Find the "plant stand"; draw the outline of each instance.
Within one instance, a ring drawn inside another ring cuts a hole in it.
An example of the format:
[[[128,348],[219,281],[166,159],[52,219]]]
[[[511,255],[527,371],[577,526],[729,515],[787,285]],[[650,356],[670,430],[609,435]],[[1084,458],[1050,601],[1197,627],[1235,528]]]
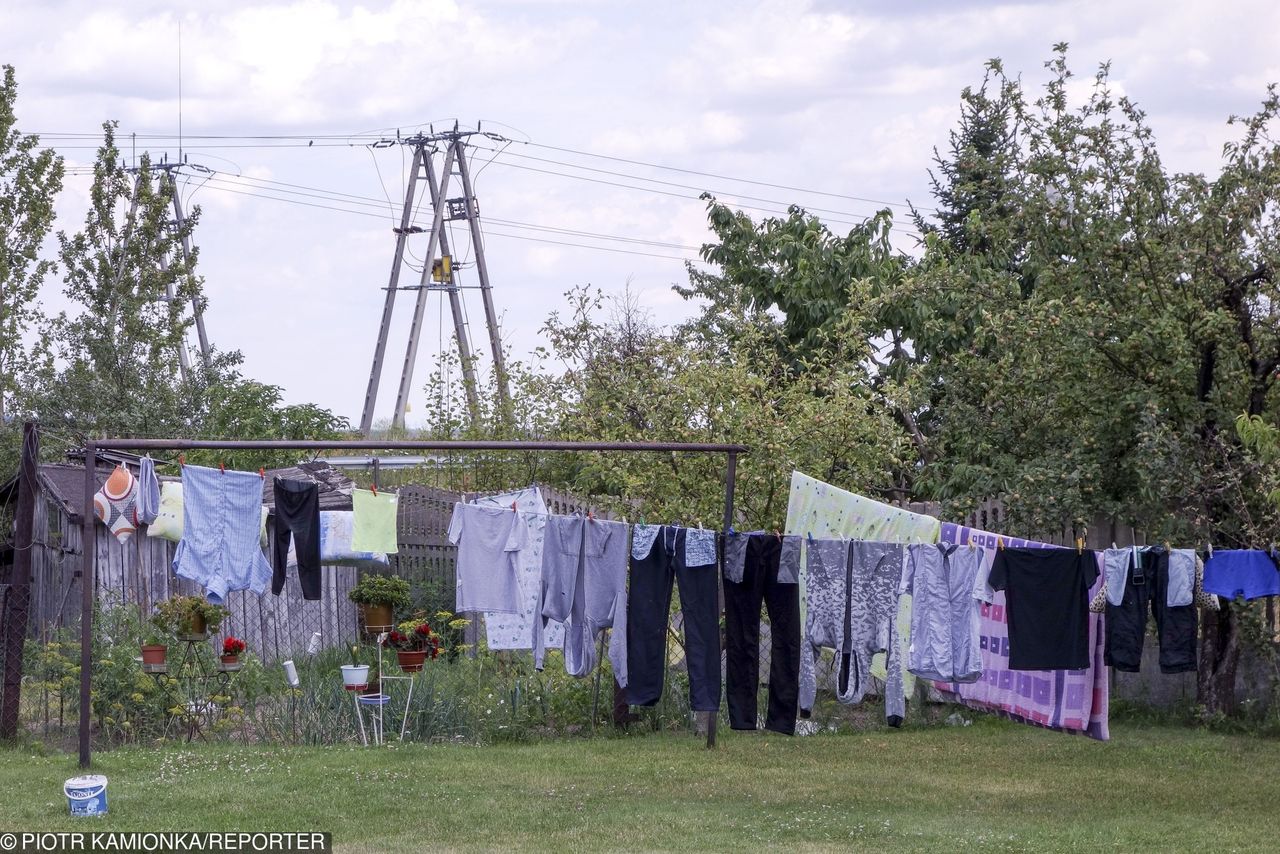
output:
[[[207,640],[207,635],[183,635],[178,639],[182,647],[177,662],[154,665],[142,664],[143,672],[153,677],[167,699],[173,698],[169,708],[177,708],[182,711],[172,715],[165,729],[166,736],[174,722],[186,730],[185,741],[192,742],[196,736],[207,741],[205,729],[216,720],[219,706],[212,697],[229,694],[237,674],[243,665],[224,665],[220,661],[208,662],[200,654],[200,648]],[[170,676],[177,680],[176,685],[170,682]]]
[[[407,684],[398,740],[403,741],[407,727],[408,716],[414,690],[416,672],[411,672],[400,675],[383,675],[381,638],[379,638],[378,652],[377,677],[378,693],[366,692],[367,686],[351,686],[355,716],[359,727],[362,746],[370,746],[370,733],[374,746],[380,746],[384,744],[385,707],[391,702],[391,696],[385,692],[387,682],[403,682]],[[367,710],[370,724],[366,730],[365,715]]]

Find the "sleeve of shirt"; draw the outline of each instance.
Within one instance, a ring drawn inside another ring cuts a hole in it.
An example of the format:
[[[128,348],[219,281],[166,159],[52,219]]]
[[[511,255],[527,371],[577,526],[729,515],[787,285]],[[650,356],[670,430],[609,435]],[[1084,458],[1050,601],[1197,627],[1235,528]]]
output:
[[[990,575],[994,561],[988,562],[985,558],[984,550],[976,549],[977,569],[974,576],[974,585],[972,593],[973,598],[988,603],[993,602],[995,591],[990,583]]]
[[[1100,574],[1098,564],[1097,553],[1093,551],[1084,551],[1082,557],[1082,571],[1084,575],[1085,587],[1091,589]]]
[[[529,545],[528,528],[521,513],[512,512],[513,519],[503,551],[511,552],[520,551]]]
[[[996,555],[988,579],[988,585],[993,591],[1006,590],[1008,583],[1008,578],[1004,550],[999,550]]]
[[[463,507],[464,505],[460,502],[456,502],[453,511],[447,534],[449,542],[455,545],[459,544],[463,529],[463,518],[464,514]]]
[[[913,593],[913,583],[915,570],[916,558],[919,551],[914,545],[908,545],[905,550],[905,554],[904,565],[897,591],[898,595],[909,594]]]

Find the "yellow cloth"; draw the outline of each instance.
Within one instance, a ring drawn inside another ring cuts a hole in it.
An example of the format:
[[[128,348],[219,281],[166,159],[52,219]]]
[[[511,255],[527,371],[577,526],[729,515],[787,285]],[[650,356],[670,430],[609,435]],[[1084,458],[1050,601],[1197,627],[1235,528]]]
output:
[[[353,506],[353,528],[351,546],[355,552],[371,552],[381,554],[393,554],[398,551],[397,528],[398,494],[390,492],[375,493],[367,490],[355,489],[352,494]]]

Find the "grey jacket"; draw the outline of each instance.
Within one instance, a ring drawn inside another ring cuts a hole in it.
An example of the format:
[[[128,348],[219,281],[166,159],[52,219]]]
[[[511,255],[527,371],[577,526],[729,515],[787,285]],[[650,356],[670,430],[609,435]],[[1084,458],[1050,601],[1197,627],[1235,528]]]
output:
[[[986,580],[980,572],[984,554],[983,549],[941,543],[907,545],[908,558],[899,592],[912,594],[911,628],[907,667],[910,672],[922,678],[948,682],[974,682],[982,675],[979,616],[981,589]]]
[[[566,670],[571,676],[586,677],[597,665],[595,641],[602,630],[612,627],[608,650],[608,656],[619,686],[627,687],[627,600],[626,583],[628,548],[627,525],[617,522],[553,515],[548,517],[545,529],[541,579],[541,619],[534,620],[534,646],[535,668],[542,670],[545,651],[544,629],[550,619],[563,622],[565,628],[564,655]]]

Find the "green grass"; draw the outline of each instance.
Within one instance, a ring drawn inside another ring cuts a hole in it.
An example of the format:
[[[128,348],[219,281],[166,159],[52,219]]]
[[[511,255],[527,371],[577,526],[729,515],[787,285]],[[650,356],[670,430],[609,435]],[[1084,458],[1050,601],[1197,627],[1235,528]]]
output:
[[[102,819],[72,819],[68,815],[61,782],[77,773],[73,757],[10,749],[0,752],[0,830],[320,830],[333,832],[338,850],[382,852],[452,850],[734,850],[764,848],[811,850],[1142,850],[1275,850],[1274,829],[1280,798],[1280,741],[1186,729],[1119,724],[1106,744],[980,717],[968,728],[931,727],[798,737],[723,732],[719,749],[709,751],[693,736],[645,735],[483,746],[406,744],[377,749],[207,745],[122,749],[96,756],[93,771],[109,775],[110,816]]]

